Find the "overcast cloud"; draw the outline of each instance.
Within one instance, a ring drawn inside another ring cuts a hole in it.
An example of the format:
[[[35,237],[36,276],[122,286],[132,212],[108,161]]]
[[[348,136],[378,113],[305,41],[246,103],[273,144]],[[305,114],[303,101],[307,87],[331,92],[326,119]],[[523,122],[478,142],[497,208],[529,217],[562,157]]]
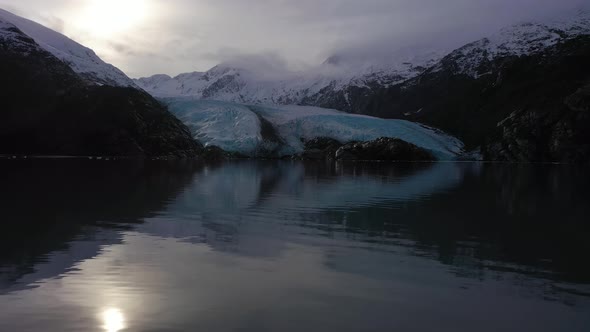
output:
[[[217,63],[230,61],[254,63],[258,68],[267,63],[276,71],[301,69],[321,62],[331,55],[337,54],[364,61],[381,61],[400,48],[444,49],[451,48],[481,37],[505,26],[527,20],[538,19],[588,6],[587,0],[170,0],[127,0],[109,1],[123,13],[117,13],[110,9],[115,21],[129,18],[132,22],[128,25],[118,22],[120,29],[111,28],[110,19],[103,11],[97,22],[89,23],[89,4],[101,0],[0,0],[0,6],[19,15],[32,19],[59,31],[93,49],[102,57],[135,77],[163,73],[171,74],[208,69]],[[126,4],[142,3],[146,10],[140,15]]]

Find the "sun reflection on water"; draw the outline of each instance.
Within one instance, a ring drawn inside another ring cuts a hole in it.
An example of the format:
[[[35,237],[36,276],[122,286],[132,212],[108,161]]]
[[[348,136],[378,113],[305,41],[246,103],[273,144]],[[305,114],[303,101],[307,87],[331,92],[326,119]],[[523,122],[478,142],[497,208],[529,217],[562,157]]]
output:
[[[117,332],[125,328],[126,328],[125,323],[125,318],[121,310],[117,308],[108,308],[102,312],[103,329],[108,332]]]

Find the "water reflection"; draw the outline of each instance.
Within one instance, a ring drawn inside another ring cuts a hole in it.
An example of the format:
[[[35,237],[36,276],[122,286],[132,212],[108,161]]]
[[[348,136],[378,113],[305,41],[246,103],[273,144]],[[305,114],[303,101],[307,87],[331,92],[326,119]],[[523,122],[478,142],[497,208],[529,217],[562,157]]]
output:
[[[590,228],[587,221],[590,178],[584,170],[575,167],[549,165],[423,164],[338,164],[246,161],[207,165],[193,162],[167,163],[101,163],[85,161],[28,161],[23,164],[3,164],[0,177],[7,190],[0,192],[0,206],[5,222],[0,241],[0,330],[36,331],[41,322],[58,330],[139,330],[146,331],[221,330],[261,331],[270,330],[426,330],[434,328],[485,331],[490,330],[585,331],[590,324],[590,267],[584,263],[589,247]],[[430,325],[424,317],[438,322]],[[38,318],[26,321],[28,314]]]
[[[84,160],[27,160],[3,163],[0,168],[0,182],[2,186],[0,193],[0,207],[3,223],[3,230],[0,234],[0,295],[3,291],[33,285],[38,280],[58,276],[73,267],[78,262],[96,256],[104,246],[121,243],[121,230],[129,229],[164,210],[191,181],[194,173],[204,166],[192,162],[152,163],[129,161],[102,163]]]
[[[102,314],[103,326],[104,330],[108,332],[117,332],[122,330],[126,328],[124,315],[120,309],[116,308],[109,308],[104,310]]]

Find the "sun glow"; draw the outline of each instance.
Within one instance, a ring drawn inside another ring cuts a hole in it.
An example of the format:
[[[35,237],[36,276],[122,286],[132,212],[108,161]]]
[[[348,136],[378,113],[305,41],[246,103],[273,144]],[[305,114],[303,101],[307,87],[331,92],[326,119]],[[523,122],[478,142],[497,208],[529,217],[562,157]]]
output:
[[[123,315],[122,311],[116,308],[110,308],[105,310],[102,314],[103,328],[106,332],[117,332],[122,330],[126,328],[124,315]]]
[[[135,27],[144,21],[148,16],[150,12],[149,0],[86,0],[76,23],[79,28],[92,35],[105,38],[124,32]]]

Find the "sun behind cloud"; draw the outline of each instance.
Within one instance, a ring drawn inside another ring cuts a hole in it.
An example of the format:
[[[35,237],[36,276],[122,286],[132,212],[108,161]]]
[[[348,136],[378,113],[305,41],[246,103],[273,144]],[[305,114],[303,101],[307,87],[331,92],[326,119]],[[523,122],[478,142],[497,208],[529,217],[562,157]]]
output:
[[[80,8],[79,13],[73,23],[77,29],[95,37],[102,38],[116,38],[118,34],[123,33],[139,25],[150,17],[152,10],[150,0],[85,0]]]

